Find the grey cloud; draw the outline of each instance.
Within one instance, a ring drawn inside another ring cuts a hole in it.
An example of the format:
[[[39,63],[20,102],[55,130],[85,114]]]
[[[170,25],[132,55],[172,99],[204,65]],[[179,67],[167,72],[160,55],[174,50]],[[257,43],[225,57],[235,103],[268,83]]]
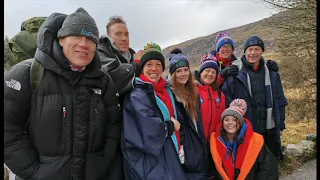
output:
[[[4,31],[10,38],[19,31],[21,23],[29,17],[38,16],[49,16],[52,12],[57,12],[69,14],[75,11],[78,7],[82,7],[88,11],[90,15],[94,17],[98,26],[101,35],[106,33],[105,27],[110,16],[115,15],[120,15],[126,20],[130,33],[130,44],[133,49],[138,50],[142,48],[147,43],[152,41],[158,43],[162,48],[194,38],[211,34],[215,32],[256,21],[271,15],[270,11],[263,5],[250,0],[244,1],[224,1],[220,0],[204,1],[176,1],[174,0],[160,1],[82,1],[24,1],[7,0],[5,3],[5,27]]]

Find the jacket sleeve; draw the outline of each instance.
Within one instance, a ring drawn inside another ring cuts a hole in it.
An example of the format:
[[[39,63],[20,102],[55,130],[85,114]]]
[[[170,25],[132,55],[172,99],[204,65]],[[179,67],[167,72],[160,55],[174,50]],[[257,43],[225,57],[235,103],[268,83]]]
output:
[[[114,88],[114,84],[111,78],[108,74],[106,74],[107,82],[108,82],[106,86],[107,86],[103,95],[103,101],[106,109],[107,121],[106,134],[105,149],[107,149],[105,156],[106,157],[111,160],[114,158],[115,154],[119,147],[120,141],[121,132],[122,120],[120,109],[120,104],[118,103],[118,99],[116,89]]]
[[[276,73],[276,91],[277,97],[276,97],[278,102],[280,117],[280,126],[279,128],[281,132],[284,128],[285,130],[285,106],[289,104],[288,103],[284,93],[282,85],[281,80],[279,73]]]
[[[234,84],[233,80],[233,76],[229,76],[226,81],[225,80],[223,84],[222,85],[221,90],[223,93],[225,97],[225,101],[226,107],[230,107],[229,106],[233,99],[232,97],[233,97],[234,88],[232,87],[234,87],[233,82]]]
[[[38,159],[38,154],[30,142],[30,138],[27,131],[27,124],[30,112],[31,96],[29,81],[30,67],[30,62],[29,64],[24,61],[14,66],[12,69],[4,73],[4,162],[14,174],[24,179],[28,179],[30,177],[39,169],[40,163]]]
[[[278,164],[276,159],[273,155],[272,153],[266,145],[263,145],[259,154],[257,158],[257,167],[255,179],[264,180],[274,179],[278,179],[279,175],[278,168]]]
[[[166,125],[161,118],[157,115],[155,107],[151,106],[150,100],[146,93],[142,90],[138,89],[139,90],[135,90],[125,98],[124,103],[123,113],[124,119],[124,142],[127,146],[136,148],[144,152],[154,156],[158,156],[159,155],[167,137],[168,137],[168,129]]]
[[[98,53],[100,58],[102,62],[102,70],[106,73],[107,73],[111,76],[116,87],[120,95],[120,96],[124,96],[125,94],[130,92],[133,90],[134,86],[134,80],[136,72],[138,65],[136,62],[128,63],[122,63],[118,60],[116,56],[114,57],[109,57],[106,53],[101,50],[98,49]]]

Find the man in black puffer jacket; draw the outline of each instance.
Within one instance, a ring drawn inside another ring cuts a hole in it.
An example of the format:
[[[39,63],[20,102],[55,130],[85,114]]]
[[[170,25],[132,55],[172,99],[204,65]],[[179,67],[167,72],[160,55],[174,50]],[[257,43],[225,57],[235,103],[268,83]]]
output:
[[[121,126],[120,112],[117,95],[112,79],[101,70],[101,62],[96,50],[99,34],[95,21],[82,7],[75,12],[69,15],[54,13],[47,18],[40,28],[37,40],[37,50],[34,59],[22,61],[4,74],[4,163],[18,176],[24,179],[67,180],[94,180],[105,179],[109,177],[108,170],[111,166],[119,143]],[[31,61],[37,61],[44,70],[43,76],[39,85],[35,91],[32,91],[29,81]]]
[[[120,102],[122,102],[126,94],[131,92],[134,87],[134,79],[139,73],[140,75],[139,68],[140,59],[143,53],[143,50],[138,51],[137,53],[132,49],[129,46],[130,41],[128,29],[125,21],[119,16],[112,16],[106,26],[107,36],[100,37],[97,49],[99,55],[102,63],[102,70],[109,73],[112,78],[114,82],[120,97]]]

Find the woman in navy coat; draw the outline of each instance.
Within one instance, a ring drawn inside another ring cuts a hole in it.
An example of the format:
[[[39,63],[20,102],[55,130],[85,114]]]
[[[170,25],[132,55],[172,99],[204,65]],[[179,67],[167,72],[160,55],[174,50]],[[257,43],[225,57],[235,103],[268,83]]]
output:
[[[123,154],[125,176],[127,180],[184,180],[185,176],[179,160],[178,154],[180,145],[180,133],[179,135],[180,124],[177,119],[173,94],[163,78],[161,76],[165,66],[165,60],[158,45],[154,43],[149,43],[145,48],[144,53],[140,60],[140,70],[141,74],[136,78],[134,90],[126,96],[123,105],[123,134],[121,143],[121,147]]]

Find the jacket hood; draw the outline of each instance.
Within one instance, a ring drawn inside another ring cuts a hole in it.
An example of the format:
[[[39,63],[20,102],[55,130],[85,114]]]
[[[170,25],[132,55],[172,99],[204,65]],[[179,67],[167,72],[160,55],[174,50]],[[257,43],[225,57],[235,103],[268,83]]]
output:
[[[199,71],[195,70],[194,73],[195,81],[199,88],[206,90],[208,88],[212,86],[207,86],[202,83],[200,79],[200,76]]]
[[[53,13],[45,20],[41,26],[37,35],[37,50],[35,54],[35,58],[47,69],[49,69],[59,74],[62,74],[62,72],[67,71],[73,72],[70,67],[66,62],[66,58],[63,53],[62,48],[59,43],[57,38],[57,34],[67,16],[66,14],[57,13]],[[93,61],[88,65],[87,65],[86,69],[83,73],[91,72],[97,70],[101,70],[101,63],[97,51],[95,54]],[[78,74],[74,72],[73,74]]]
[[[122,54],[118,48],[114,45],[114,41],[110,36],[106,35],[102,35],[99,40],[99,41],[97,49],[98,49],[104,52],[110,56],[110,57],[114,57],[115,55],[115,53],[119,55],[123,55]],[[129,47],[129,51],[132,57],[135,52],[132,48]]]

